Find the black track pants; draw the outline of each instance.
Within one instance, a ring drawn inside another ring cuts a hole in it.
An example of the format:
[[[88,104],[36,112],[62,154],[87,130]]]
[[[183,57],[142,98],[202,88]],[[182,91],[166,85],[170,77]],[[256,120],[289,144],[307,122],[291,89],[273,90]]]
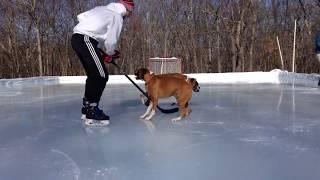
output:
[[[72,47],[78,56],[84,68],[87,75],[84,97],[91,103],[99,103],[101,97],[106,85],[106,83],[108,80],[108,73],[104,64],[104,62],[98,48],[97,49],[98,42],[88,36],[80,34],[73,34],[71,41]]]

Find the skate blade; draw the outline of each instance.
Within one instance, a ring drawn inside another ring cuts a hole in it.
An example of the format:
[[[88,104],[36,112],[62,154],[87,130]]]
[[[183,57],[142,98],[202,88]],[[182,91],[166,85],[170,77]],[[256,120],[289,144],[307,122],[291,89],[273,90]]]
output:
[[[110,124],[109,120],[99,121],[90,119],[86,119],[85,121],[85,125],[95,127],[99,127],[108,126]]]

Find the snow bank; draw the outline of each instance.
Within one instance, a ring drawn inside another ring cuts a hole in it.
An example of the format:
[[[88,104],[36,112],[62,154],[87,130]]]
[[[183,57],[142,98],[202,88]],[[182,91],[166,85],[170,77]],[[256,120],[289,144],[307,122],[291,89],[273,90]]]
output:
[[[274,70],[270,72],[254,72],[232,73],[211,73],[191,74],[187,74],[188,76],[196,78],[200,84],[288,84],[304,86],[313,87],[318,87],[320,75],[316,74],[310,74],[292,73],[285,71],[278,70]],[[85,84],[86,76],[62,76],[58,77],[35,77],[31,78],[11,79],[0,79],[0,86],[24,86],[42,84],[48,85],[49,84]],[[128,84],[131,82],[123,75],[110,75],[109,78],[108,84]],[[134,75],[129,75],[130,78],[139,84],[144,83],[141,81],[136,81]]]

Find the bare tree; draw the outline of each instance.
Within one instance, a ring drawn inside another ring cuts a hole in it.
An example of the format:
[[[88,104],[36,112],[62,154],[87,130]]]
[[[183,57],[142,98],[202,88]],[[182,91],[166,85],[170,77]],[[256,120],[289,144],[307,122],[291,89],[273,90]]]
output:
[[[273,69],[283,67],[279,59],[276,37],[278,36],[283,54],[283,61],[284,69],[291,69],[293,32],[294,20],[297,19],[297,35],[296,58],[297,72],[312,73],[320,73],[320,68],[314,56],[314,35],[320,28],[320,0],[296,0],[292,1],[268,0],[229,0],[225,1],[219,0],[202,1],[188,0],[161,1],[151,0],[146,1],[136,0],[136,9],[132,17],[126,20],[119,44],[120,49],[122,53],[122,57],[118,62],[126,73],[131,73],[140,66],[147,66],[146,61],[149,57],[162,56],[175,56],[183,59],[183,68],[186,73],[208,72],[253,71],[269,71]],[[7,78],[52,75],[83,75],[84,72],[77,57],[71,48],[70,41],[72,30],[77,22],[77,15],[97,5],[105,5],[105,0],[86,1],[82,0],[22,0],[16,1],[6,0],[0,2],[0,15],[4,18],[0,18],[0,78]],[[119,73],[111,64],[108,68],[111,74]]]

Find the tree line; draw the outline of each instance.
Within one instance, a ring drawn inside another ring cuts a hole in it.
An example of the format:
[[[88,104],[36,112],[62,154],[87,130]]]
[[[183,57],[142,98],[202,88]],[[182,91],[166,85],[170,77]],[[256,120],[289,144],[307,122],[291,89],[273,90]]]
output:
[[[173,56],[182,58],[184,73],[203,73],[261,71],[268,71],[275,69],[292,70],[293,49],[295,49],[295,71],[303,73],[320,73],[320,66],[315,57],[315,33],[320,30],[320,0],[161,0],[135,0],[136,8],[133,15],[125,21],[119,44],[119,48],[121,52],[121,58],[117,62],[126,73],[132,74],[136,68],[147,65],[148,57],[169,57]],[[0,4],[0,78],[12,78],[38,76],[85,75],[78,59],[72,49],[70,43],[73,28],[77,23],[77,14],[99,5],[104,5],[112,1],[98,0],[1,0]],[[111,75],[120,73],[111,65],[106,65]],[[293,44],[295,21],[296,23],[296,43],[295,48]],[[282,55],[283,62],[280,56],[280,48]]]

